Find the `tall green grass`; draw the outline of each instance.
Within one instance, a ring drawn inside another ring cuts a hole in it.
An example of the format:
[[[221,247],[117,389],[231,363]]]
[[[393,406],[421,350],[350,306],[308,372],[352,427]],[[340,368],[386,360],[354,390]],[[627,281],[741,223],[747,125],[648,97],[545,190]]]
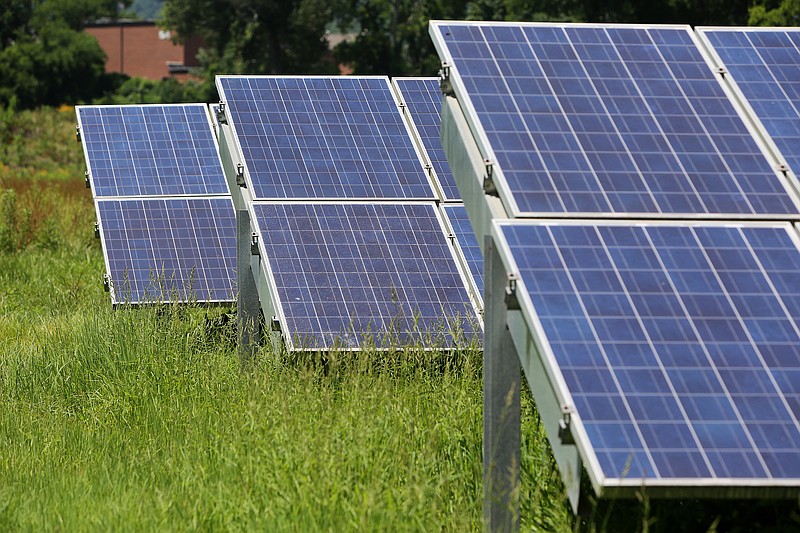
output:
[[[228,309],[160,307],[112,310],[101,283],[103,268],[101,250],[92,235],[93,211],[90,195],[83,188],[80,146],[61,130],[72,131],[74,115],[46,109],[27,115],[29,133],[71,142],[69,151],[52,150],[34,157],[46,169],[81,169],[67,181],[59,170],[28,182],[10,178],[26,168],[19,157],[0,157],[0,191],[13,189],[14,199],[0,223],[11,244],[0,250],[0,531],[213,530],[345,531],[352,530],[474,531],[481,529],[482,354],[474,349],[443,356],[416,350],[292,357],[263,348],[248,371],[240,368]],[[588,518],[573,520],[529,393],[524,385],[521,505],[522,529],[549,531],[705,531],[796,530],[800,522],[796,502],[766,503],[651,502],[647,500],[599,503]],[[0,155],[15,152],[28,134],[16,133]]]

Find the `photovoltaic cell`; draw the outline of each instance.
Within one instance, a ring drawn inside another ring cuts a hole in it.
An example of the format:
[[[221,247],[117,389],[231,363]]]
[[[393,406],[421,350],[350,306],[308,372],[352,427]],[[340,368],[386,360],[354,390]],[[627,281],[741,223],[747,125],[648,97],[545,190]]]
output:
[[[452,205],[445,203],[444,208],[447,217],[453,229],[456,238],[468,264],[470,273],[475,281],[476,286],[480,294],[483,294],[484,286],[483,271],[484,273],[483,258],[475,233],[468,217],[466,209],[463,205],[456,204]]]
[[[229,194],[206,107],[202,104],[169,105],[79,106],[77,112],[83,146],[95,197],[162,196]]]
[[[101,237],[111,284],[112,303],[117,304],[129,303],[134,304],[162,302],[234,302],[234,286],[236,259],[236,226],[233,206],[230,197],[184,198],[98,199],[96,203]]]
[[[686,27],[654,26],[650,27],[507,23],[440,22],[431,22],[431,32],[442,59],[451,65],[451,81],[485,156],[495,162],[499,190],[516,217],[549,214],[599,214],[771,216],[777,218],[798,212],[798,205],[752,135]]]
[[[292,349],[358,348],[371,336],[378,347],[402,346],[425,341],[430,333],[434,345],[459,345],[480,334],[464,281],[432,203],[400,204],[287,203],[277,204],[256,202],[253,209],[260,234],[259,245],[268,264],[285,321],[283,335]]]
[[[254,199],[434,199],[434,192],[386,77],[221,77],[217,78],[218,89],[226,105],[226,113],[238,140]]]
[[[440,138],[441,121],[442,93],[437,78],[394,78],[393,82],[399,89],[402,95],[402,100],[406,105],[412,121],[421,140],[427,154],[444,195],[444,200],[460,200],[461,196],[449,166]]]
[[[800,29],[773,29],[715,28],[697,30],[708,40],[717,56],[741,91],[795,175],[800,175]]]
[[[524,296],[538,320],[547,364],[553,365],[584,429],[590,451],[605,480],[667,479],[690,484],[698,478],[748,480],[800,481],[800,240],[788,224],[697,224],[693,225],[647,224],[531,223],[495,222],[498,233],[522,278]]]

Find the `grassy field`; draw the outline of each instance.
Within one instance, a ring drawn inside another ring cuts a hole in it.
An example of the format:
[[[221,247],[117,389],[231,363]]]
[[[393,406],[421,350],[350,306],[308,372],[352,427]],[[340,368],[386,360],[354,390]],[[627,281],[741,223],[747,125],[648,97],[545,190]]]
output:
[[[0,112],[0,531],[167,530],[359,530],[472,531],[481,529],[481,353],[468,351],[444,359],[413,350],[386,354],[335,355],[324,365],[312,358],[293,360],[264,348],[250,371],[240,371],[226,309],[112,309],[101,282],[103,270],[100,246],[93,236],[94,213],[89,191],[84,188],[82,151],[74,138],[74,111],[50,109],[16,115]],[[705,531],[796,530],[800,525],[797,502],[760,504],[684,502],[605,502],[595,506],[591,516],[574,522],[528,392],[523,394],[522,529],[552,531]]]

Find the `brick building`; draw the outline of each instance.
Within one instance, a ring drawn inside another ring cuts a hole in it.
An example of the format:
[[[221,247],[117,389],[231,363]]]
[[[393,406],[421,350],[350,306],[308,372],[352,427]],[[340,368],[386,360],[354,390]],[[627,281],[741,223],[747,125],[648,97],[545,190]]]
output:
[[[196,57],[201,45],[200,39],[188,39],[185,44],[175,44],[169,31],[161,30],[154,21],[140,21],[118,20],[116,21],[99,21],[88,25],[85,31],[96,38],[106,54],[106,72],[118,72],[133,76],[157,80],[169,77],[184,79],[188,77],[191,68],[199,65]]]

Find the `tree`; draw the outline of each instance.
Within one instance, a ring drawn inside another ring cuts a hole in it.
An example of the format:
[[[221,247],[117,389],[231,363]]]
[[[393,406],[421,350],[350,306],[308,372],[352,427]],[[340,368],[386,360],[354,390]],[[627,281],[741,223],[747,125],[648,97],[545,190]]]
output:
[[[6,106],[15,103],[21,107],[32,107],[89,100],[98,94],[103,85],[105,56],[96,40],[80,31],[88,18],[116,13],[117,5],[116,0],[46,0],[38,2],[10,0],[0,12],[0,105]]]
[[[573,0],[474,0],[467,5],[467,19],[472,20],[495,20],[518,21],[577,21],[582,20],[577,1]]]
[[[324,0],[166,0],[162,12],[162,24],[177,33],[180,39],[195,35],[204,38],[206,48],[201,60],[206,71],[211,74],[217,72],[263,74],[308,73],[331,72],[335,65],[325,57],[327,50],[325,27],[332,17],[331,1]]]
[[[755,26],[797,26],[800,22],[800,0],[762,0],[750,7],[749,12],[748,24]]]
[[[342,6],[339,24],[345,30],[358,29],[354,39],[339,44],[335,51],[337,60],[352,67],[356,74],[388,74],[392,76],[433,75],[438,71],[439,61],[428,33],[428,24],[430,19],[453,19],[464,18],[467,2],[460,0],[351,0]]]
[[[744,24],[747,19],[748,0],[670,0],[664,1],[642,0],[621,0],[617,1],[601,0],[473,0],[467,8],[468,18],[475,20],[519,20],[542,21],[609,22],[670,23],[697,25],[721,25]]]

